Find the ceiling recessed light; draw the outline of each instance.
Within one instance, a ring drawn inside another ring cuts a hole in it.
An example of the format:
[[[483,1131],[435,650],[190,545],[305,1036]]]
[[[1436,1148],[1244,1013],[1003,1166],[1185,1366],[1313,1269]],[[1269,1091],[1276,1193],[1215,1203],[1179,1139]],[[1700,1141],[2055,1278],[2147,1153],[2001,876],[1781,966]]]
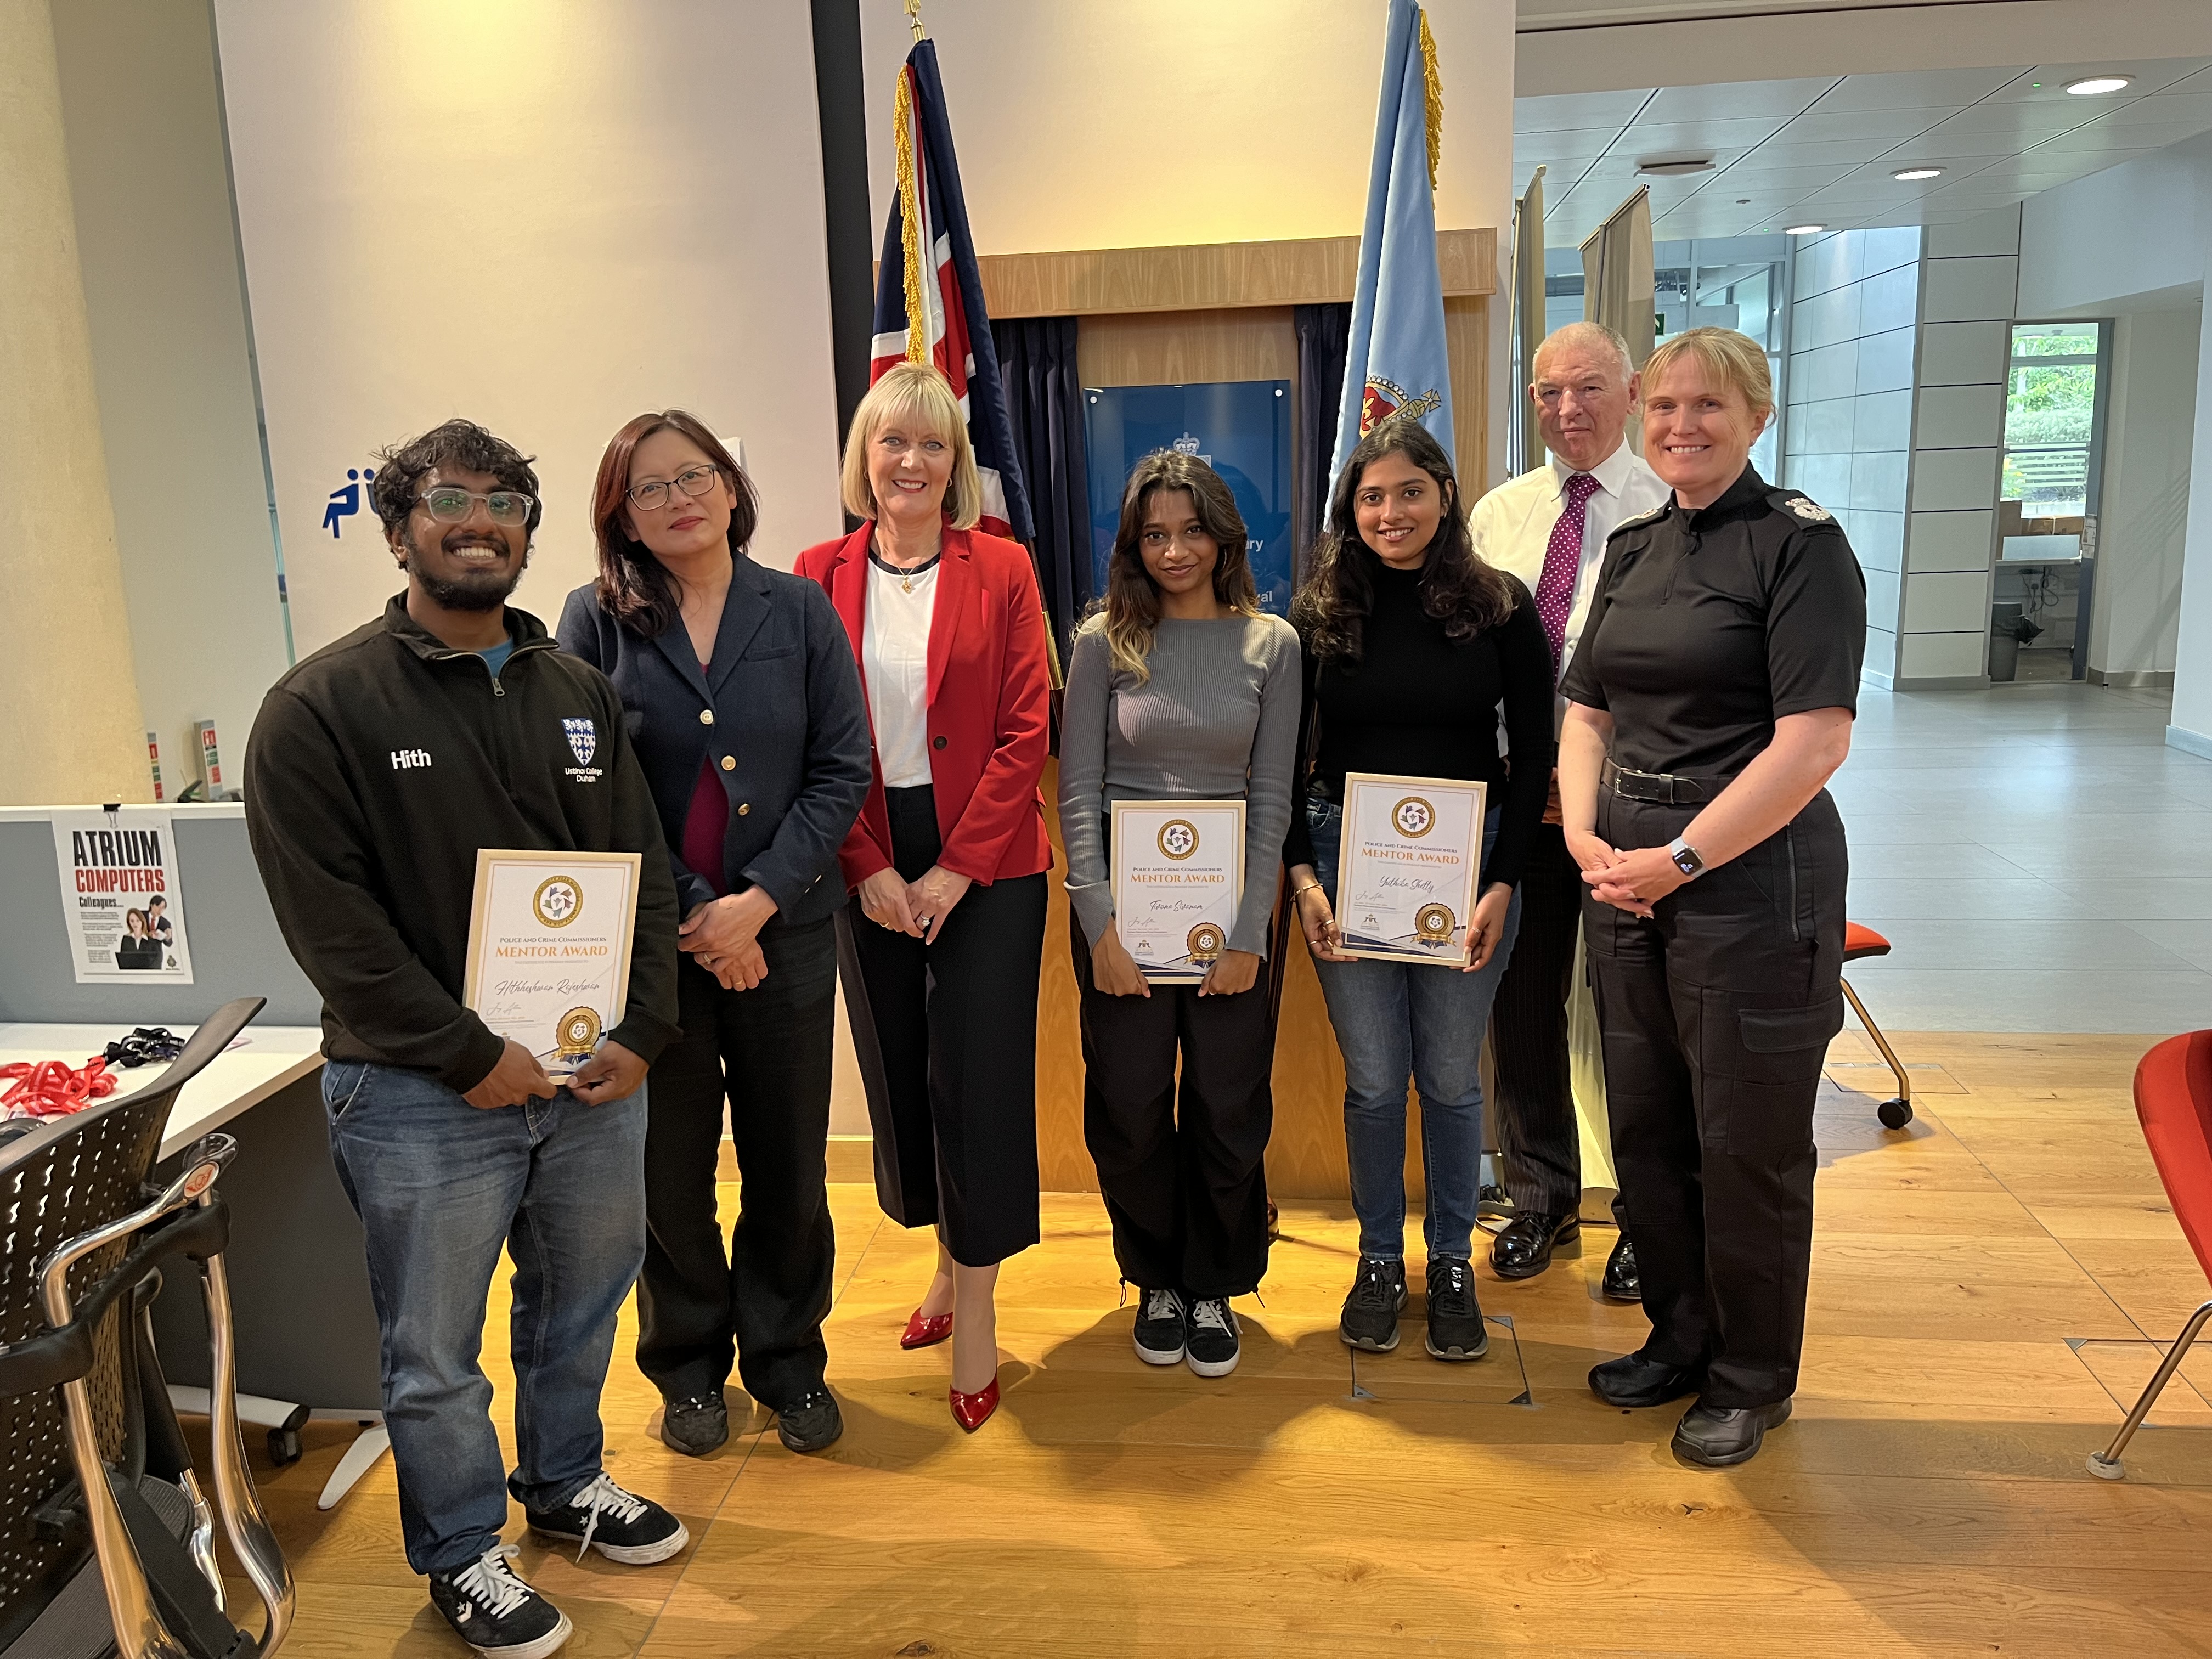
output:
[[[1893,179],[1906,182],[1919,181],[1940,176],[1946,170],[1940,167],[1929,166],[1903,168],[1892,173]]]
[[[1794,236],[1803,236],[1817,234],[1826,229],[1825,224],[1816,223],[1806,223],[1785,228],[1784,234]]]
[[[1639,157],[1637,170],[1638,175],[1661,177],[1683,176],[1714,169],[1714,161],[1710,155]]]
[[[2121,90],[2131,83],[2132,76],[2114,74],[2088,77],[2067,83],[2064,89],[2070,94],[2086,96],[2104,94]]]

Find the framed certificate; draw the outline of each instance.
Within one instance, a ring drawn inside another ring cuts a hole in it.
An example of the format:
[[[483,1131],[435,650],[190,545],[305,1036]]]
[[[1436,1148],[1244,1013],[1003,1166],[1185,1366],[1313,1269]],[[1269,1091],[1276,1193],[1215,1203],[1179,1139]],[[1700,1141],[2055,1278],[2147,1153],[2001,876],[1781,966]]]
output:
[[[566,1076],[595,1052],[603,1036],[623,1018],[642,860],[640,854],[479,849],[474,886],[464,1000],[493,1032],[521,1043],[556,1077]]]
[[[1465,962],[1467,928],[1478,893],[1487,787],[1481,782],[1347,772],[1345,781],[1335,912],[1344,955],[1457,966]]]
[[[1228,945],[1241,898],[1243,878],[1246,804],[1243,801],[1178,800],[1175,801],[1116,801],[1111,805],[1110,838],[1115,925],[1120,939],[1148,981],[1163,983],[1198,983]]]

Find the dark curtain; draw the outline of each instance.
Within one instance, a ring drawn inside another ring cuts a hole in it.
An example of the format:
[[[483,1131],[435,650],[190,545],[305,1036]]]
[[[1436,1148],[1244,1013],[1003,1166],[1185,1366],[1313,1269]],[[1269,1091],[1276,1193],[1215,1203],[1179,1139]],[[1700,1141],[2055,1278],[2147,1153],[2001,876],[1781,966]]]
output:
[[[991,323],[1016,453],[1027,487],[1036,528],[1035,555],[1044,605],[1063,664],[1077,623],[1091,598],[1090,532],[1082,392],[1077,366],[1077,319],[1070,317],[996,319]]]
[[[1330,473],[1347,357],[1352,305],[1348,301],[1296,306],[1293,319],[1299,377],[1297,453],[1294,465],[1295,578],[1303,581],[1308,548],[1322,526],[1332,480]]]

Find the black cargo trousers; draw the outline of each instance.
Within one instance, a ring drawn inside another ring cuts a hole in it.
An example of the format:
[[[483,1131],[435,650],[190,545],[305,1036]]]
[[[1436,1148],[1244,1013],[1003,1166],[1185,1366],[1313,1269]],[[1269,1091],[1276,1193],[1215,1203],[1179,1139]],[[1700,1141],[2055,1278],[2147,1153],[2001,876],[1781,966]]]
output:
[[[1774,1404],[1794,1394],[1802,1349],[1813,1223],[1814,1109],[1827,1044],[1844,1023],[1840,982],[1848,860],[1842,819],[1825,790],[1783,831],[1660,899],[1649,921],[1586,897],[1587,940],[1602,1034],[1614,1155],[1652,1332],[1642,1352],[1654,1361],[1705,1370],[1704,1402],[1724,1409]],[[1632,849],[1671,843],[1701,809],[1626,798],[1600,788],[1596,832],[1615,848]]]

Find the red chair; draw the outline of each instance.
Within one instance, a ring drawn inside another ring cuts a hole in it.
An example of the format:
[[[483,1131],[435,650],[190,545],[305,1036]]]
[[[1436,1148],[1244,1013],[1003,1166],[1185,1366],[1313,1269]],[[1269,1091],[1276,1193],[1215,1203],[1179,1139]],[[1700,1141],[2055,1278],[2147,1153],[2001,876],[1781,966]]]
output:
[[[2199,1030],[2169,1038],[2153,1048],[2137,1065],[2133,1093],[2141,1124],[2174,1214],[2206,1274],[2212,1278],[2212,1030]],[[2212,1300],[2196,1308],[2107,1449],[2087,1458],[2088,1472],[2108,1480],[2124,1477],[2120,1455],[2212,1314]]]
[[[1843,981],[1841,989],[1893,1074],[1899,1091],[1896,1097],[1878,1105],[1877,1115],[1885,1128],[1900,1130],[1913,1120],[1908,1074],[1847,980]],[[1893,947],[1885,937],[1856,922],[1847,922],[1844,962],[1887,955]]]

